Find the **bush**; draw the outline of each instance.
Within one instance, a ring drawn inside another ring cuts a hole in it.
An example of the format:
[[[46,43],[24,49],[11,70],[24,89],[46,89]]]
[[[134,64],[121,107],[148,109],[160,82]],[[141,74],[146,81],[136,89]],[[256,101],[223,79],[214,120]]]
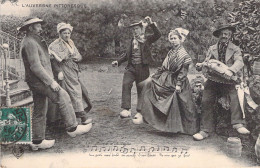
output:
[[[248,0],[250,1],[245,1],[240,3],[239,6],[234,9],[230,14],[228,18],[230,22],[234,25],[235,25],[237,30],[235,34],[235,38],[239,41],[239,45],[243,52],[258,57],[260,57],[259,52],[260,54],[260,13],[259,9],[260,5],[260,1],[256,0]]]
[[[60,22],[69,22],[74,28],[72,38],[84,58],[88,60],[99,56],[104,57],[116,56],[125,51],[129,44],[131,34],[128,28],[118,26],[119,19],[125,23],[125,27],[136,19],[140,19],[146,16],[151,16],[153,21],[157,22],[158,26],[162,33],[162,37],[153,45],[152,49],[154,61],[161,62],[171,47],[168,41],[167,37],[170,30],[179,27],[187,28],[190,32],[185,43],[185,47],[195,61],[199,55],[204,55],[209,46],[215,42],[215,38],[212,36],[212,32],[215,26],[215,22],[224,18],[228,11],[232,11],[233,3],[227,2],[223,2],[217,3],[217,9],[212,1],[201,0],[200,2],[189,0],[184,1],[166,0],[141,0],[137,1],[121,0],[114,0],[112,1],[102,1],[102,3],[87,2],[87,8],[75,8],[63,10],[65,8],[45,8],[33,10],[31,16],[38,16],[45,20],[47,23],[44,27],[44,35],[48,43],[49,43],[59,37],[56,31],[56,25]],[[16,32],[13,28],[18,26],[24,18],[13,18],[11,19],[6,16],[2,22],[2,30],[12,34],[16,34]],[[147,33],[151,32],[148,28]]]

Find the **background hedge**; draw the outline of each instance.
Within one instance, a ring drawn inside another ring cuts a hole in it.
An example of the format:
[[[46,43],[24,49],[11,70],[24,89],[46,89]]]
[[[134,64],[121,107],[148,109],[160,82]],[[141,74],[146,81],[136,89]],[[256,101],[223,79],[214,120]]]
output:
[[[185,43],[185,47],[196,62],[199,55],[204,55],[209,46],[216,42],[216,39],[212,36],[212,32],[219,23],[234,23],[237,27],[238,31],[234,36],[244,51],[255,55],[259,55],[259,10],[259,0],[251,0],[240,3],[240,0],[228,0],[224,1],[210,0],[140,0],[133,1],[125,0],[119,0],[101,1],[97,1],[85,3],[86,8],[71,8],[67,9],[61,8],[43,8],[39,10],[39,8],[32,10],[31,17],[37,16],[45,20],[47,23],[44,27],[43,35],[49,43],[57,38],[56,25],[60,22],[66,22],[71,24],[74,28],[72,38],[86,60],[98,57],[116,57],[125,51],[129,41],[131,34],[127,26],[135,20],[142,19],[146,16],[150,16],[153,21],[157,22],[158,26],[162,33],[162,37],[152,46],[154,61],[160,62],[166,55],[169,49],[170,45],[167,39],[167,36],[170,30],[178,27],[182,27],[191,31]],[[1,16],[1,29],[21,39],[23,35],[17,33],[16,29],[22,22],[25,18],[10,16]],[[146,33],[150,33],[149,28]]]

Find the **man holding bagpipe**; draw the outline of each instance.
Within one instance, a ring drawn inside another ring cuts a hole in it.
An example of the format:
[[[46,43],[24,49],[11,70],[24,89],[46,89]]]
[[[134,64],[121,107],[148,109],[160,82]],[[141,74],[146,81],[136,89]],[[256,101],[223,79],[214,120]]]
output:
[[[235,27],[229,25],[225,25],[220,27],[212,33],[212,34],[220,40],[217,43],[209,48],[205,61],[201,63],[196,64],[197,70],[202,70],[204,75],[208,80],[205,82],[203,95],[202,102],[202,108],[201,119],[200,132],[192,136],[196,140],[202,140],[208,137],[210,133],[215,130],[214,119],[214,109],[215,101],[218,96],[222,94],[227,94],[230,99],[231,123],[234,129],[236,129],[238,133],[243,134],[247,134],[251,133],[244,127],[245,122],[244,118],[243,107],[241,107],[242,101],[240,99],[239,89],[235,86],[241,83],[242,73],[242,69],[244,65],[242,55],[240,48],[232,43],[230,39],[235,31]]]

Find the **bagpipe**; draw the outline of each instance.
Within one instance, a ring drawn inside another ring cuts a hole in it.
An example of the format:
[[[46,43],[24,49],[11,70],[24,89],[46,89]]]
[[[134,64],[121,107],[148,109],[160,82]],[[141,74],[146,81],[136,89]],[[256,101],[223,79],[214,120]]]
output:
[[[199,63],[202,68],[202,72],[206,79],[211,80],[219,83],[230,84],[235,84],[235,87],[237,91],[239,102],[243,114],[243,118],[245,118],[244,105],[245,101],[244,100],[245,97],[247,103],[251,108],[255,109],[259,106],[252,100],[252,98],[250,95],[249,89],[247,85],[243,82],[241,80],[236,74],[231,75],[233,76],[228,76],[226,72],[229,71],[229,67],[220,61],[213,59],[209,59],[211,60],[204,61],[203,63]]]
[[[213,81],[220,83],[229,84],[239,84],[241,81],[239,77],[235,74],[231,75],[233,76],[228,76],[226,72],[229,71],[230,71],[228,66],[223,63],[222,62],[215,59],[211,59],[202,63],[202,72],[205,77],[206,78]]]

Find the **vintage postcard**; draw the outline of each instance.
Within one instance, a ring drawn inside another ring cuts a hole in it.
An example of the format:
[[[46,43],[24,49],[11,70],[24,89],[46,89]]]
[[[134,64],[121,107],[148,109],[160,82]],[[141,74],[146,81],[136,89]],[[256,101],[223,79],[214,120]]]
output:
[[[181,167],[258,167],[260,158],[259,119],[260,109],[260,43],[260,0],[254,0],[47,0],[0,0],[0,151],[0,168],[24,167],[77,168],[91,168],[100,167],[105,168],[138,167],[142,168]]]

